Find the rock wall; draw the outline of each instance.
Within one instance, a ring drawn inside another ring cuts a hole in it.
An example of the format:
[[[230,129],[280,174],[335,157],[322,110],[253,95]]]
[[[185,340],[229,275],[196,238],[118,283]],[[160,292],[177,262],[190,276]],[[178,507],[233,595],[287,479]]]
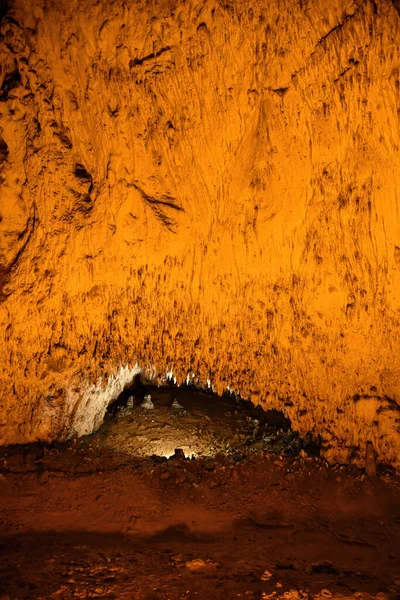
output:
[[[135,371],[135,364],[161,375],[171,369],[179,381],[194,374],[221,391],[228,386],[268,408],[284,410],[299,431],[322,434],[324,452],[329,460],[363,463],[367,441],[372,444],[379,458],[400,468],[400,134],[400,6],[389,0],[113,0],[17,0],[2,8],[0,51],[0,439],[2,444],[68,437],[74,429],[82,434],[99,423],[106,405]]]

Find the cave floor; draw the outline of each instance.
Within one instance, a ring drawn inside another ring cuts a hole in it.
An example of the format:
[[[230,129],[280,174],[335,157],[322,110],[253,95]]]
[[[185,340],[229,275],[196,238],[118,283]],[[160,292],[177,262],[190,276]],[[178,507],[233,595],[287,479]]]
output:
[[[121,394],[121,400],[111,407],[111,412],[106,415],[105,421],[96,433],[86,437],[82,442],[116,452],[121,455],[144,456],[158,455],[164,457],[169,457],[174,454],[175,449],[180,448],[186,457],[213,456],[219,452],[240,457],[256,451],[267,450],[271,452],[297,455],[302,447],[307,447],[309,452],[316,449],[290,429],[290,421],[277,411],[263,411],[261,407],[255,407],[250,402],[230,397],[222,397],[202,391],[195,391],[190,388],[146,385],[140,394],[135,390]],[[144,396],[151,396],[151,409],[143,408]]]
[[[190,460],[176,457],[166,460],[117,454],[106,448],[90,448],[76,441],[66,447],[28,446],[3,458],[0,479],[0,599],[100,598],[149,599],[312,598],[400,598],[400,483],[394,476],[385,475],[373,482],[359,471],[327,468],[323,461],[302,456],[281,458],[264,452],[258,452],[238,460],[219,454],[213,459]]]

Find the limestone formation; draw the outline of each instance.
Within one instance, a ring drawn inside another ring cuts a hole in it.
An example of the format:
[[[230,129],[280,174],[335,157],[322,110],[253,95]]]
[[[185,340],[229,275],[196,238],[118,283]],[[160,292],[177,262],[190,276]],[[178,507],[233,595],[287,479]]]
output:
[[[364,463],[366,443],[371,442],[378,459],[400,467],[400,185],[400,15],[398,0],[113,0],[15,0],[2,8],[0,51],[0,435],[1,444],[57,439],[87,432],[100,424],[107,405],[141,368],[159,377],[170,371],[180,382],[193,374],[220,392],[227,387],[266,407],[284,411],[301,434],[311,430],[322,436],[324,452],[330,461]]]

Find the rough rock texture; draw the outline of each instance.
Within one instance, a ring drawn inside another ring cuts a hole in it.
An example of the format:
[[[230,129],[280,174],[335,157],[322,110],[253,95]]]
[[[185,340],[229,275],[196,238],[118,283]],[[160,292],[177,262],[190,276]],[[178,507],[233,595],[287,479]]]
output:
[[[0,208],[1,444],[53,438],[85,432],[98,423],[108,402],[140,365],[162,375],[170,368],[180,381],[190,372],[222,390],[228,386],[264,405],[286,411],[296,429],[321,433],[327,458],[363,462],[368,441],[380,459],[400,467],[400,219],[399,214],[400,6],[389,0],[204,0],[114,0],[14,0],[2,22],[0,48]],[[120,373],[106,385],[98,380]]]

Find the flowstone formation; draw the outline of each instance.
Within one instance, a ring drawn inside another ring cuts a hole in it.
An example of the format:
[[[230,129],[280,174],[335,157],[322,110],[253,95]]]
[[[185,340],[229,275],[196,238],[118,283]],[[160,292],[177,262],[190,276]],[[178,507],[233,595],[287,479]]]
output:
[[[141,368],[162,376],[168,368],[180,382],[190,373],[222,392],[227,386],[258,404],[284,411],[300,434],[312,431],[322,436],[322,451],[330,461],[364,461],[368,442],[379,459],[400,468],[400,226],[399,209],[400,11],[398,3],[387,0],[170,1],[16,0],[2,9],[0,52],[0,290],[0,438],[2,444],[55,439],[86,433],[100,424],[107,405]]]

